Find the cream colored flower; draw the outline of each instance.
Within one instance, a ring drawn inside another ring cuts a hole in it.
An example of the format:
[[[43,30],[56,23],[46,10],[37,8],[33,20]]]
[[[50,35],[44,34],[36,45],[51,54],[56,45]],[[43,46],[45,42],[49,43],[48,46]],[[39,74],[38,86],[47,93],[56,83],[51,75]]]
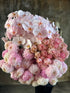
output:
[[[16,44],[17,45],[22,45],[20,44],[24,45],[25,43],[25,39],[22,37],[16,36],[18,37],[14,37],[12,42]]]
[[[27,81],[26,82],[27,85],[30,85],[34,79],[34,77],[31,78]]]
[[[9,55],[9,53],[6,53],[4,57],[4,61],[7,63],[8,63]]]
[[[27,42],[24,47],[25,49],[29,49],[32,45],[31,41],[28,39],[27,38]]]
[[[49,79],[46,79],[42,77],[40,77],[37,81],[38,85],[44,85],[48,84]]]
[[[37,81],[33,81],[32,84],[33,87],[39,86],[38,85]]]
[[[19,78],[19,82],[22,84],[26,84],[25,83],[22,78]]]
[[[7,48],[8,50],[9,45],[13,42],[10,41],[5,42],[5,46],[4,44],[6,50]]]
[[[58,82],[57,78],[52,78],[54,79],[50,79],[50,81],[49,81],[51,85],[56,85],[57,81]]]
[[[32,64],[29,69],[29,70],[32,74],[36,74],[39,70],[39,68],[36,64]]]

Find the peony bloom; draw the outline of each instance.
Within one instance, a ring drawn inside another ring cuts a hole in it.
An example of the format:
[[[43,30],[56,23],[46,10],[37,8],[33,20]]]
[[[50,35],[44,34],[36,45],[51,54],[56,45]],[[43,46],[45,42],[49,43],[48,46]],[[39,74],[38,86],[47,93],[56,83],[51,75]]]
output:
[[[48,58],[45,58],[44,61],[45,66],[46,65],[50,65],[52,62],[52,60]]]
[[[5,63],[3,59],[1,60],[0,61],[0,69],[4,63]]]
[[[32,61],[26,60],[24,59],[21,64],[21,67],[26,68],[24,69],[28,69],[32,64]]]
[[[50,77],[49,82],[51,85],[56,85],[56,84],[58,81],[58,79],[56,78],[51,78]]]
[[[37,81],[33,81],[32,84],[33,87],[39,86],[38,85]]]
[[[46,78],[40,77],[37,81],[38,85],[44,85],[48,84],[49,80],[50,79]]]
[[[2,54],[3,59],[5,55],[8,51],[8,50],[4,50],[2,53]]]
[[[22,62],[22,58],[21,55],[14,53],[12,53],[9,58],[8,60],[8,64],[10,64],[16,68],[20,67]]]
[[[23,57],[27,60],[31,60],[33,57],[33,53],[31,53],[29,49],[25,49],[23,53]]]
[[[3,71],[7,73],[11,73],[14,69],[14,67],[10,65],[6,64],[8,63],[3,63],[2,67],[1,67]]]
[[[29,71],[33,74],[37,74],[39,72],[39,68],[38,65],[34,64],[32,64],[29,69]]]
[[[59,70],[58,70],[57,66],[51,65],[46,69],[46,72],[45,72],[48,78],[57,78],[59,74]]]
[[[16,44],[10,44],[8,48],[9,53],[15,52],[16,54],[18,52],[18,48]]]
[[[9,55],[8,51],[4,56],[4,60],[7,64],[8,63]]]
[[[63,71],[62,74],[66,73],[67,69],[68,69],[67,64],[66,66],[65,62],[62,62],[62,67]]]
[[[42,70],[41,75],[43,78],[47,78],[46,71],[44,70]]]
[[[61,61],[57,59],[53,60],[53,65],[56,66],[57,66],[57,67],[61,73],[62,69],[62,61]]]
[[[11,74],[11,78],[15,80],[16,80],[22,76],[24,72],[24,69],[22,68],[21,68],[17,69],[17,70],[12,72]]]
[[[25,71],[22,77],[23,80],[26,81],[30,80],[33,76],[29,71]]]
[[[22,78],[21,76],[18,80],[21,84],[25,84],[25,82]]]
[[[34,77],[31,77],[30,79],[25,82],[27,83],[25,84],[30,85],[34,79]]]

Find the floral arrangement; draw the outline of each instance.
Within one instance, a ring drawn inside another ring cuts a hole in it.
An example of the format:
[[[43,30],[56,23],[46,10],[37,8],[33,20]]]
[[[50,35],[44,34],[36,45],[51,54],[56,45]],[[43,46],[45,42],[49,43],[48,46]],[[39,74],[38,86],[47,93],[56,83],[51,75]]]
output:
[[[67,66],[64,61],[68,58],[69,54],[69,52],[67,49],[67,44],[64,43],[64,39],[59,35],[58,27],[53,23],[55,22],[51,23],[49,20],[37,15],[33,15],[29,12],[25,12],[21,10],[13,12],[8,15],[8,19],[5,24],[6,31],[5,35],[6,36],[1,39],[3,40],[5,44],[4,45],[5,49],[2,53],[3,60],[0,60],[0,67],[4,72],[9,73],[11,78],[15,80],[18,80],[21,84],[25,84],[29,85],[32,84],[32,86],[44,85],[48,84],[48,81],[51,85],[55,85],[60,77],[67,71]]]

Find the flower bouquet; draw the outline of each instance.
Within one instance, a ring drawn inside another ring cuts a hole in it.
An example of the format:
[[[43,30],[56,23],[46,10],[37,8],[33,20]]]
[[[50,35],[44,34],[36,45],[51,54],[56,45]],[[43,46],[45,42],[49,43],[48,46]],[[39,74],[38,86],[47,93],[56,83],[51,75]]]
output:
[[[49,82],[51,85],[55,85],[58,81],[58,78],[62,77],[62,76],[67,70],[67,66],[65,62],[63,61],[68,58],[69,54],[69,52],[67,49],[67,44],[64,43],[64,39],[59,35],[59,31],[57,26],[53,23],[48,20],[48,18],[46,19],[42,17],[37,15],[33,15],[29,12],[25,12],[21,10],[13,12],[8,15],[8,18],[5,24],[6,31],[5,35],[6,36],[1,39],[3,40],[5,44],[4,45],[5,49],[2,53],[3,60],[0,60],[0,67],[4,72],[9,73],[11,78],[15,80],[18,80],[21,84],[25,84],[30,85],[30,84],[35,87],[41,85],[47,85]]]

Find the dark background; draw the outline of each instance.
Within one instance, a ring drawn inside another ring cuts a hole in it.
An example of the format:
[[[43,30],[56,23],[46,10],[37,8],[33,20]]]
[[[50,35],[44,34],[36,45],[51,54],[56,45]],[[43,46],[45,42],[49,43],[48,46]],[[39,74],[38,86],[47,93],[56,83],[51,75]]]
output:
[[[70,50],[70,0],[0,0],[0,38],[3,37],[5,33],[5,30],[4,26],[5,22],[7,19],[7,15],[11,12],[21,9],[24,11],[29,11],[33,14],[37,14],[42,16],[46,18],[47,16],[51,21],[55,21],[60,23],[61,28],[63,32],[63,36],[65,40],[65,41],[68,45],[68,49]],[[0,85],[6,85],[4,84],[8,85],[12,84],[14,85],[19,84],[13,80],[10,79],[9,75],[5,73],[0,70]],[[59,81],[70,81],[70,57],[69,59],[65,61],[67,62],[69,68],[68,71]],[[4,44],[2,40],[0,39],[0,59],[2,59],[2,58],[1,54],[4,49]],[[27,87],[31,89],[32,87],[31,86]],[[25,89],[26,91],[26,87],[25,85]],[[12,92],[8,92],[6,93],[10,93]],[[33,90],[29,90],[31,91]]]

